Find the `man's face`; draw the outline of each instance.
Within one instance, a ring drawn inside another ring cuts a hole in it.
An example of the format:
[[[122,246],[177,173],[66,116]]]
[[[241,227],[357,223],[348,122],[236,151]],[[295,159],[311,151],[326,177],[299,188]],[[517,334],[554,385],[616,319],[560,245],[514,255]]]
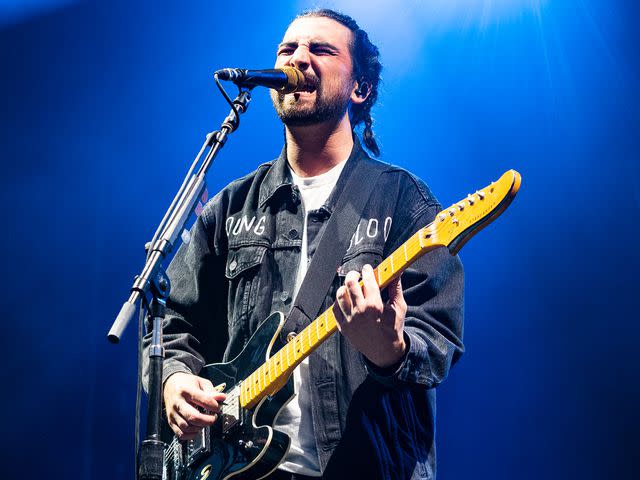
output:
[[[323,17],[305,17],[296,20],[289,26],[278,49],[275,67],[293,66],[302,71],[305,77],[305,90],[285,95],[271,90],[271,97],[277,113],[285,125],[292,126],[312,125],[329,120],[336,120],[342,117],[347,110],[355,85],[350,47],[353,33],[346,27],[331,19]]]

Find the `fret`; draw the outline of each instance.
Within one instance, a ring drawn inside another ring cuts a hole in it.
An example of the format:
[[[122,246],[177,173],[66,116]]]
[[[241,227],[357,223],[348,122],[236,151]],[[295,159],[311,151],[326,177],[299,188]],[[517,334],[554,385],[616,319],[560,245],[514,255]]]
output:
[[[417,235],[420,247],[421,250],[424,247],[422,239],[422,230],[424,229],[420,229],[417,233],[416,235]]]
[[[252,385],[254,392],[255,392],[253,396],[257,396],[260,392],[259,379],[259,370],[257,370],[252,373]]]
[[[300,336],[296,336],[293,341],[294,347],[294,364],[298,358],[297,354],[301,354],[301,340]]]
[[[374,275],[376,279],[378,286],[380,286],[380,281],[379,272],[378,268],[375,268],[374,271]]]
[[[321,336],[320,337],[319,324],[320,324],[319,320],[315,320],[314,322],[316,327],[316,332],[318,340],[320,340]]]
[[[380,286],[384,284],[387,278],[388,263],[388,259],[385,259],[378,267],[378,271],[379,271],[378,275],[379,283]]]
[[[409,242],[405,242],[403,245],[404,252],[405,262],[408,262],[409,260],[407,252],[407,243]]]
[[[414,248],[414,254],[413,252],[414,257],[419,254],[423,246],[420,240],[421,236],[419,235],[416,240],[418,240],[417,245],[415,241],[413,242],[412,243],[412,244]]]
[[[260,368],[259,380],[261,381],[260,385],[260,389],[262,390],[266,389],[268,382],[265,375],[266,371],[266,364],[263,364]]]
[[[327,336],[331,335],[337,328],[337,324],[334,316],[332,311],[330,309],[326,311],[327,321],[327,331],[328,335]],[[331,325],[328,324],[332,321]]]
[[[393,252],[389,257],[390,267],[392,274],[395,272],[394,265]]]
[[[272,357],[273,363],[274,361],[275,375],[278,376],[282,373],[280,369],[279,371],[279,363],[280,363],[277,358],[278,352],[276,352]]]
[[[309,348],[310,350],[313,344],[313,343],[311,335],[311,328],[308,327],[304,329],[307,331],[309,344]]]
[[[255,387],[254,380],[255,375],[253,374],[251,374],[249,378],[250,388],[251,386],[250,394],[251,392],[251,398],[253,398],[257,395],[255,391]]]

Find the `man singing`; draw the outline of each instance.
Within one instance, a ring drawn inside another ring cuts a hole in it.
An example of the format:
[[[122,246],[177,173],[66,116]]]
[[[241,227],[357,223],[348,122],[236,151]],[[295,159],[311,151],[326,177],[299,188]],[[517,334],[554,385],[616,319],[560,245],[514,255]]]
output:
[[[435,389],[463,352],[462,337],[463,307],[463,273],[460,261],[441,248],[421,257],[381,294],[371,269],[434,218],[441,208],[426,185],[403,169],[371,160],[353,129],[363,123],[362,143],[373,155],[379,156],[370,113],[378,95],[381,67],[378,50],[351,17],[329,10],[314,10],[294,18],[277,49],[276,67],[294,66],[304,74],[304,88],[292,94],[271,93],[274,106],[284,126],[286,141],[280,157],[228,185],[207,204],[192,230],[190,242],[181,247],[167,271],[173,284],[164,330],[166,356],[163,375],[164,401],[169,425],[177,437],[185,441],[215,422],[225,395],[216,391],[210,381],[197,376],[204,364],[231,360],[241,351],[260,323],[273,311],[289,312],[330,217],[342,213],[334,208],[347,177],[357,163],[384,169],[378,176],[331,287],[327,290],[324,307],[332,307],[340,329],[294,370],[293,378],[295,396],[279,413],[274,428],[291,436],[290,448],[282,463],[267,479],[435,479]]]

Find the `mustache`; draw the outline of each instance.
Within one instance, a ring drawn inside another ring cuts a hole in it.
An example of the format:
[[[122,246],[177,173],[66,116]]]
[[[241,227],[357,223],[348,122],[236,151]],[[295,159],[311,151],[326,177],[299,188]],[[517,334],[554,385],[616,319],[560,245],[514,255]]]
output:
[[[319,86],[320,82],[319,78],[314,74],[310,73],[304,73],[304,81],[302,85],[302,88],[315,89]]]

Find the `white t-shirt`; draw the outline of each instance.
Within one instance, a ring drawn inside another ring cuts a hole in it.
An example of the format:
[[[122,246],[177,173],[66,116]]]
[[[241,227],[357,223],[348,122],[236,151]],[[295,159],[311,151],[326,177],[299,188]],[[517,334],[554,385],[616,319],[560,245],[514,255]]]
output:
[[[310,386],[309,381],[309,362],[308,357],[293,371],[294,389],[296,395],[280,412],[274,425],[276,429],[282,431],[291,437],[291,443],[289,452],[284,461],[278,468],[292,473],[311,476],[321,476],[312,419]],[[317,176],[304,178],[298,176],[289,168],[295,185],[299,188],[304,211],[304,220],[300,262],[297,275],[293,297],[295,299],[307,271],[309,261],[308,256],[308,247],[307,224],[308,212],[319,209],[326,201],[334,187],[347,160],[338,164],[330,170]]]

